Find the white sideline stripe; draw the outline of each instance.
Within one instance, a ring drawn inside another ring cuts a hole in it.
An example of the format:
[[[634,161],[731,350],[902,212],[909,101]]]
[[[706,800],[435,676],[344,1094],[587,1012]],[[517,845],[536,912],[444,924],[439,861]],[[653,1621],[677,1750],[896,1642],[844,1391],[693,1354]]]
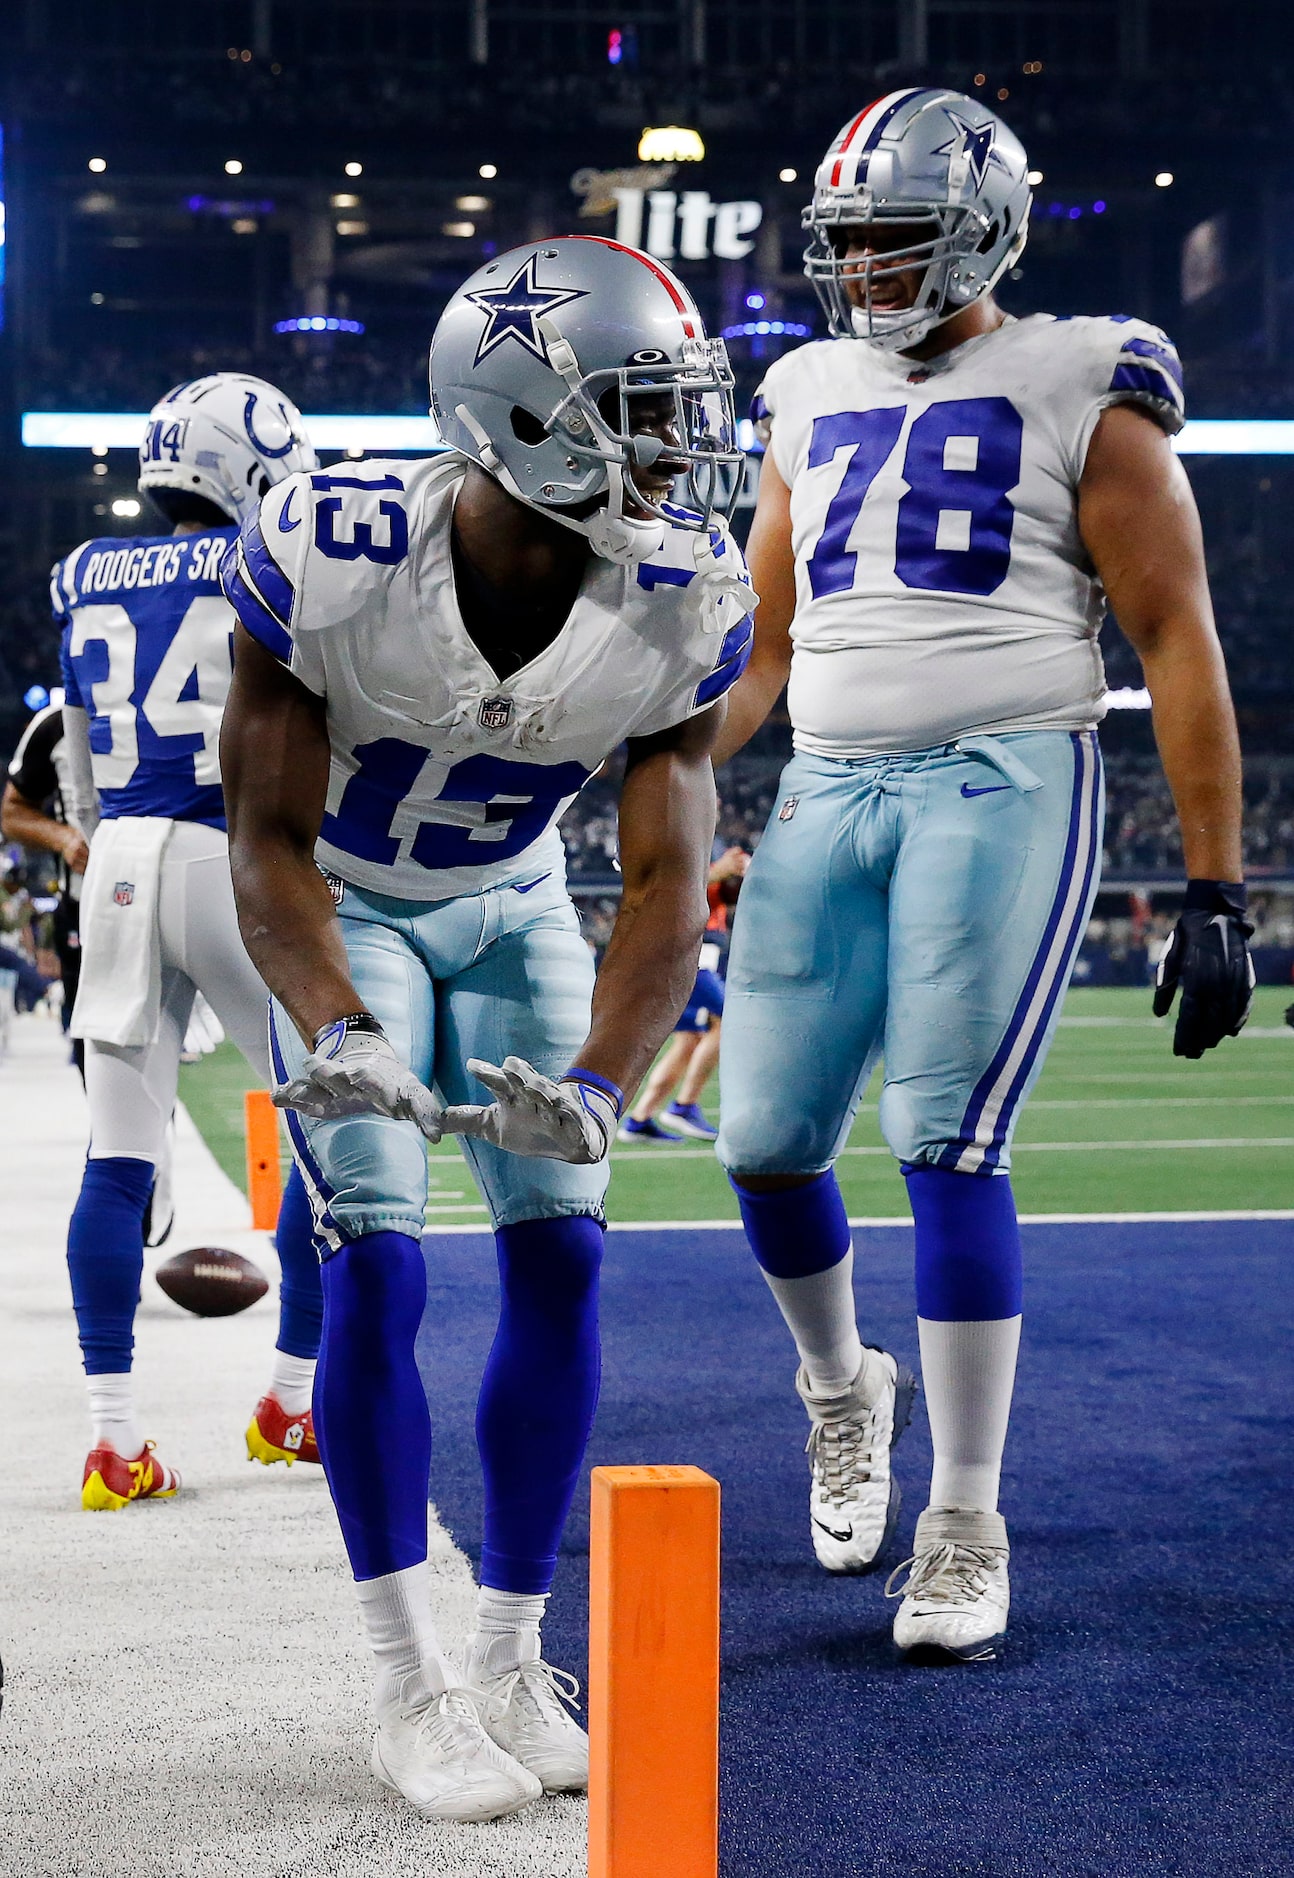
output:
[[[1294,1221],[1294,1210],[1254,1209],[1244,1210],[1161,1212],[1028,1214],[1019,1216],[1020,1225],[1180,1223],[1218,1223],[1230,1221]],[[638,1233],[670,1231],[714,1231],[737,1232],[742,1230],[739,1218],[702,1220],[608,1221],[608,1231]],[[912,1220],[901,1216],[850,1216],[847,1223],[852,1228],[912,1228]],[[446,1234],[479,1233],[488,1230],[473,1224],[447,1225],[437,1227],[437,1232]]]
[[[479,1212],[483,1213],[488,1212],[488,1206],[484,1203],[469,1203],[466,1202],[448,1205],[427,1205],[424,1209],[425,1217],[450,1213]]]
[[[1057,1028],[1082,1029],[1113,1029],[1121,1031],[1132,1029],[1149,1029],[1164,1031],[1171,1029],[1174,1021],[1171,1014],[1164,1018],[1127,1018],[1111,1016],[1083,1016],[1061,1017]],[[1287,1025],[1269,1026],[1246,1025],[1235,1040],[1248,1039],[1286,1039],[1294,1041],[1294,1029]]]
[[[1294,1137],[1214,1137],[1208,1138],[1099,1141],[1014,1142],[1013,1154],[1024,1152],[1099,1152],[1124,1151],[1149,1153],[1154,1151],[1232,1148],[1294,1147]],[[612,1156],[612,1165],[633,1160],[675,1160],[713,1157],[713,1149],[674,1149],[662,1147],[656,1150],[634,1150]],[[868,1144],[843,1148],[839,1157],[894,1157],[888,1146]]]

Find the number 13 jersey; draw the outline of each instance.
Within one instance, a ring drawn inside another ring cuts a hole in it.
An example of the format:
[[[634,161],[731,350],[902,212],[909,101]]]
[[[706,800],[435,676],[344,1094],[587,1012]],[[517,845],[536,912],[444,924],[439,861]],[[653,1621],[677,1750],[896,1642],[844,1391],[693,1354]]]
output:
[[[332,766],[317,857],[325,869],[358,887],[424,902],[453,897],[562,868],[563,849],[555,823],[578,791],[622,740],[660,733],[708,707],[734,683],[750,659],[752,598],[741,553],[720,523],[706,537],[675,524],[656,553],[631,569],[591,558],[571,613],[557,637],[521,670],[500,680],[467,634],[457,602],[451,553],[451,516],[467,460],[452,453],[423,462],[368,461],[347,473],[299,473],[274,488],[247,522],[222,571],[223,585],[246,630],[326,703]]]
[[[938,746],[967,733],[1093,726],[1104,713],[1104,675],[1097,640],[1105,609],[1104,591],[1079,535],[1076,500],[1086,452],[1102,409],[1119,401],[1143,405],[1171,435],[1184,422],[1181,371],[1172,343],[1156,327],[1130,318],[1036,316],[1014,320],[929,362],[906,359],[849,339],[811,343],[776,362],[757,393],[755,415],[771,424],[770,451],[790,491],[797,599],[788,703],[799,751],[845,759]]]

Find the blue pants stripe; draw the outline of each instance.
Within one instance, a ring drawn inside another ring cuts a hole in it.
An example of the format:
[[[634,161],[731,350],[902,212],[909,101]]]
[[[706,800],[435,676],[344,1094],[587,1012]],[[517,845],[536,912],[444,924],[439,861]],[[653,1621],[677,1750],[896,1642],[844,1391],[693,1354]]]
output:
[[[1014,1116],[1049,1031],[1057,1000],[1068,980],[1074,954],[1085,924],[1091,885],[1101,840],[1099,805],[1101,766],[1095,738],[1090,732],[1073,733],[1074,785],[1066,846],[1052,907],[1026,983],[998,1050],[971,1097],[961,1125],[960,1137],[940,1155],[938,1165],[962,1172],[989,1172],[998,1165]]]

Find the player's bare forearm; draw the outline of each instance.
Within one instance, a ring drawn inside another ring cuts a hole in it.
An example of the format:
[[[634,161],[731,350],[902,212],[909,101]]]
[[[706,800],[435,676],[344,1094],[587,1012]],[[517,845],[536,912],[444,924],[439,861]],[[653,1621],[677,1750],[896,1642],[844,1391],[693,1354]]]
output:
[[[329,743],[323,704],[239,627],[235,639],[235,672],[221,731],[221,761],[229,823],[231,868],[241,934],[248,953],[267,986],[283,1004],[307,1042],[326,1023],[362,1008],[351,979],[331,893],[313,858],[322,818],[328,781]]]
[[[1080,488],[1079,515],[1082,538],[1098,570],[1120,626],[1140,657],[1151,698],[1157,743],[1179,818],[1187,873],[1191,878],[1236,881],[1241,879],[1241,767],[1239,743],[1222,652],[1215,630],[1198,516],[1188,481],[1164,434],[1150,417],[1132,407],[1118,406],[1104,412],[1092,440]]]
[[[759,499],[746,550],[753,589],[759,595],[753,652],[747,669],[728,695],[728,714],[715,744],[712,760],[715,768],[721,767],[755,734],[774,706],[789,677],[792,651],[790,628],[795,612],[795,571],[791,529],[790,493],[769,451],[764,455]]]
[[[629,1102],[683,1008],[695,980],[699,948],[708,914],[706,882],[717,811],[709,745],[724,710],[721,706],[662,738],[632,743],[619,811],[620,851],[624,888],[619,913],[598,975],[590,1034],[574,1062],[614,1081]]]
[[[73,872],[84,873],[89,848],[79,829],[51,817],[23,797],[12,782],[7,782],[0,803],[0,831],[6,839],[16,841],[27,847],[58,854],[64,858]]]

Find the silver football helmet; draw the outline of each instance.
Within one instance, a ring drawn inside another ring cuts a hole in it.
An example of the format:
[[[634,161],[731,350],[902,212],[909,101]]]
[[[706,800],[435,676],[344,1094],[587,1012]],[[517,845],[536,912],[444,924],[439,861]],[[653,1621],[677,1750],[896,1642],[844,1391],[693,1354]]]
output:
[[[140,450],[139,490],[172,490],[202,497],[239,523],[272,485],[301,470],[318,468],[318,459],[306,435],[300,412],[276,387],[255,376],[224,371],[181,384],[168,393],[150,412]]]
[[[597,236],[560,237],[512,249],[483,266],[454,294],[435,329],[429,359],[431,410],[444,440],[473,460],[518,499],[587,536],[600,556],[629,565],[659,547],[667,522],[706,534],[711,515],[737,487],[740,462],[733,399],[733,375],[722,340],[708,338],[691,295],[668,269],[645,253]],[[669,502],[672,484],[684,479],[686,507]]]
[[[833,337],[859,337],[887,351],[916,345],[930,330],[988,292],[1024,249],[1032,198],[1027,179],[1027,157],[1019,141],[994,113],[972,98],[948,89],[912,88],[882,96],[842,128],[816,173],[813,201],[803,212],[803,225],[812,235],[804,254],[805,270],[827,315]],[[877,223],[912,226],[913,240],[884,253],[847,256],[842,229]],[[925,265],[913,305],[887,308],[885,285],[899,272]]]

